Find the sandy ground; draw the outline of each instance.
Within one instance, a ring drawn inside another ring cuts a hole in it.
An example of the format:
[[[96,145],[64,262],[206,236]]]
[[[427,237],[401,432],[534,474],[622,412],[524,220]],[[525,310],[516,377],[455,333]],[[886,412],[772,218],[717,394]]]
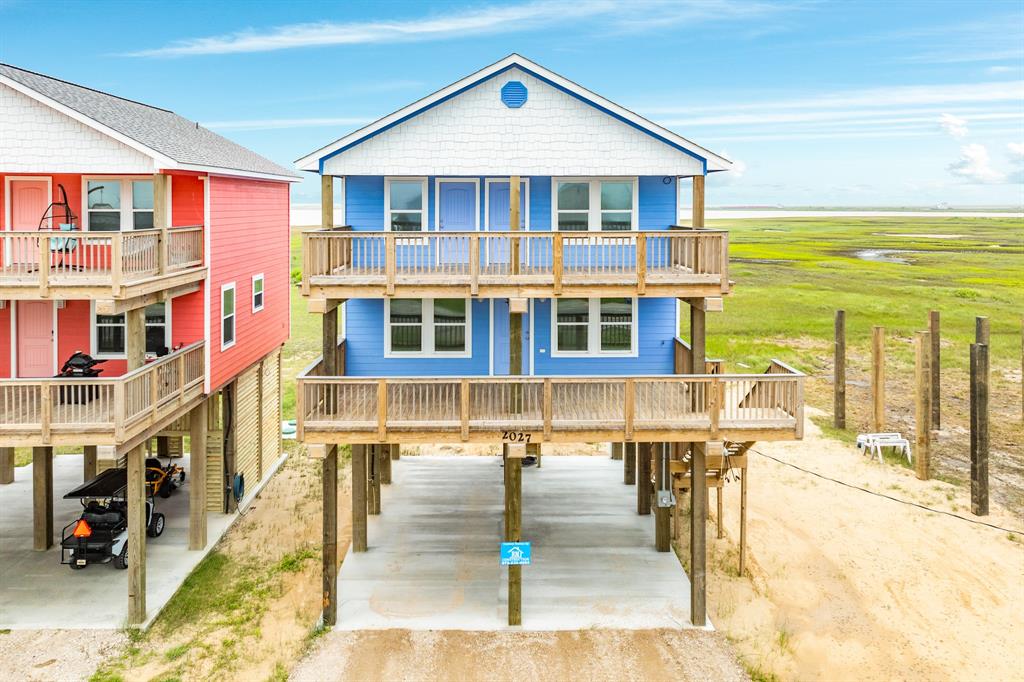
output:
[[[725,682],[749,679],[736,662],[720,634],[701,631],[649,630],[634,631],[594,630],[551,633],[455,632],[393,630],[369,632],[333,632],[323,637],[316,649],[293,670],[291,679],[297,682],[409,680],[474,680],[487,681],[524,680],[561,682],[567,680],[621,681],[628,680],[713,680]]]
[[[0,633],[0,679],[37,682],[56,680],[86,680],[104,659],[120,650],[126,642],[126,636],[121,632],[104,630],[19,630]]]
[[[726,539],[710,542],[708,604],[717,627],[728,635],[749,668],[773,673],[783,680],[1024,680],[1024,538],[833,484],[752,453],[750,458],[749,511],[750,579],[736,577],[739,500],[737,483],[726,488]],[[864,458],[852,447],[821,437],[819,429],[808,423],[805,442],[755,445],[758,451],[863,488],[969,517],[969,493],[941,481],[918,481],[911,472]],[[1024,529],[1024,519],[996,508],[986,521],[1010,529]]]

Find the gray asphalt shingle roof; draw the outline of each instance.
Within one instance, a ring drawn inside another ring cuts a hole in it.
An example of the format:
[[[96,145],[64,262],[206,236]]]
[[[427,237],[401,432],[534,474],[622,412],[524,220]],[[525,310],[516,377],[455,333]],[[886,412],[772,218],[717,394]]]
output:
[[[292,177],[300,177],[291,170],[286,169],[254,152],[172,112],[8,65],[0,63],[0,74],[93,120],[177,162],[254,173],[260,173]]]

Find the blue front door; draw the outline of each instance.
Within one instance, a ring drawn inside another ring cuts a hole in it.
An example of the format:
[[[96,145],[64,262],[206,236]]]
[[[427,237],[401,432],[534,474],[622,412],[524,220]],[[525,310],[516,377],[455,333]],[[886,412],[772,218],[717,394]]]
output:
[[[476,209],[475,183],[469,182],[440,182],[439,227],[441,231],[476,231],[475,213]]]
[[[510,226],[510,185],[508,181],[500,182],[496,181],[488,183],[488,231],[508,231]],[[507,266],[510,254],[508,241],[504,239],[489,239],[487,243],[488,249],[482,255],[488,264]],[[521,181],[520,194],[520,230],[526,230],[526,181]],[[520,250],[520,257],[522,262],[528,262],[529,256],[527,247]]]

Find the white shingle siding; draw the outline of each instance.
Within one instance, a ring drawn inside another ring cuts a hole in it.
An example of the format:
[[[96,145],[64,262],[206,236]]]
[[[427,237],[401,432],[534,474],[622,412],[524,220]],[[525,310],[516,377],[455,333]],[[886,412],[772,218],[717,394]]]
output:
[[[324,161],[324,173],[335,175],[558,175],[689,175],[702,173],[701,161],[517,69],[512,69]],[[501,103],[500,88],[510,80],[519,80],[528,88],[528,99],[521,108],[510,108]]]
[[[0,173],[62,173],[152,173],[156,170],[151,158],[5,85],[0,84]]]

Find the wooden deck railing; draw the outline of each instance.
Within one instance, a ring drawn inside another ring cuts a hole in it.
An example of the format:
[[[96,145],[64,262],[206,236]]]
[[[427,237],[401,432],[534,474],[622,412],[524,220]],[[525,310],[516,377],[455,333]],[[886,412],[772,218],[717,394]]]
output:
[[[432,378],[398,377],[372,378],[300,376],[297,391],[300,434],[307,442],[388,442],[501,441],[505,432],[524,432],[535,441],[626,441],[773,440],[801,437],[803,410],[803,375],[774,362],[770,373],[758,375],[712,375],[621,377],[506,377]]]
[[[678,374],[692,374],[694,369],[693,365],[692,350],[690,344],[679,337],[674,337],[674,371]],[[709,374],[722,374],[724,363],[723,359],[705,359],[704,373]]]
[[[87,379],[0,379],[0,445],[120,444],[137,435],[202,393],[205,370],[204,359],[204,342],[198,342],[119,377]]]
[[[642,295],[651,287],[694,286],[714,287],[718,294],[728,291],[728,233],[721,230],[674,230],[611,232],[552,232],[548,231],[488,232],[366,232],[337,229],[303,233],[303,293],[309,295],[312,287],[377,287],[390,296],[400,287],[435,286],[461,287],[474,296],[486,288],[523,286],[548,287],[557,295],[574,287],[593,285],[629,285]]]
[[[37,287],[41,295],[46,296],[51,288],[92,287],[108,288],[112,296],[117,297],[124,287],[151,279],[183,272],[201,267],[204,261],[203,226],[187,226],[162,229],[150,229],[122,232],[0,232],[0,287]]]

